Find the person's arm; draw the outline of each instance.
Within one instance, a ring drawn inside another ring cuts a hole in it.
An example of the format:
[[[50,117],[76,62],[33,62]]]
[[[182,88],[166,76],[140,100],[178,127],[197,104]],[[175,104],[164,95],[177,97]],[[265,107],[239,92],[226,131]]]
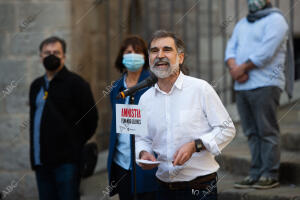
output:
[[[227,64],[229,69],[230,74],[234,80],[239,81],[237,82],[242,83],[248,80],[248,76],[247,72],[249,72],[243,69],[244,68],[239,69],[239,67],[236,63],[235,59],[234,58],[230,58],[227,60]]]
[[[227,61],[227,65],[230,71],[235,68],[239,66],[237,65],[236,62],[235,58],[229,58]]]
[[[248,72],[256,67],[251,60],[248,60],[248,61],[244,63],[239,66],[235,66],[230,69],[230,73],[234,80],[236,80],[240,83],[242,83],[248,80]]]
[[[239,66],[239,67],[243,73],[247,73],[251,70],[256,68],[255,64],[250,60],[247,61]]]
[[[242,21],[241,21],[237,23],[234,29],[231,37],[227,43],[226,49],[225,52],[225,61],[228,65],[229,68],[237,66],[236,65],[235,60],[237,52],[238,42],[238,38],[240,23],[242,23]],[[228,62],[229,60],[229,64]]]
[[[156,161],[156,160],[153,154],[152,147],[152,140],[150,136],[148,130],[147,132],[140,135],[136,135],[135,138],[136,157],[137,158],[145,160]],[[158,165],[150,165],[138,164],[144,169],[152,169],[156,167]],[[139,106],[143,107],[144,110],[145,108],[145,100],[142,95],[139,101]]]
[[[286,34],[288,30],[288,26],[284,18],[284,17],[279,14],[274,14],[273,18],[268,23],[264,29],[264,35],[260,45],[257,49],[253,50],[253,54],[249,55],[249,60],[251,60],[253,64],[259,68],[262,67],[266,66],[266,65],[273,57],[283,41],[286,36]]]
[[[203,91],[204,96],[202,102],[204,112],[207,117],[208,122],[212,129],[204,135],[199,136],[200,141],[203,145],[202,151],[206,150],[214,155],[218,155],[225,146],[228,145],[235,135],[235,128],[233,123],[230,117],[222,103],[220,99],[212,87],[207,83],[204,88]],[[173,165],[182,165],[188,160],[189,160],[193,153],[196,152],[195,141],[193,141],[183,145],[183,146],[178,149],[174,155],[174,161]]]
[[[218,155],[224,147],[230,143],[234,137],[236,132],[234,125],[226,109],[222,103],[219,97],[212,87],[207,83],[204,88],[205,94],[203,98],[203,110],[207,117],[207,120],[212,129],[204,135],[200,136],[202,142],[206,149],[214,155]]]
[[[80,84],[81,86],[79,91],[78,89],[79,95],[78,93],[81,105],[80,103],[81,116],[82,115],[80,119],[76,122],[77,124],[81,123],[84,128],[84,137],[85,142],[90,139],[95,132],[97,127],[98,119],[98,113],[95,101],[94,100],[90,87],[88,83],[84,81]]]
[[[36,82],[35,80],[32,84],[31,82],[29,93],[29,104],[30,108],[29,117],[30,120],[29,127],[30,132],[33,132],[34,118],[34,116],[36,108],[35,104],[34,93],[33,89],[36,83]]]
[[[247,81],[248,79],[248,75],[245,73],[240,74],[236,73],[236,68],[237,70],[238,66],[236,62],[236,58],[238,43],[238,37],[240,24],[244,22],[240,21],[235,27],[233,31],[232,35],[229,41],[228,41],[225,53],[225,61],[229,69],[230,74],[234,80],[236,80],[241,83]]]

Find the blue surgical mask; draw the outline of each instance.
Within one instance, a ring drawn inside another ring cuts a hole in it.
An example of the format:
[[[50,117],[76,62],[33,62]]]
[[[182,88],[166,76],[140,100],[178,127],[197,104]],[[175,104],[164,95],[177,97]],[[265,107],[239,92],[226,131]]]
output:
[[[129,54],[124,54],[123,56],[123,60],[122,62],[126,68],[130,71],[134,72],[139,70],[144,64],[145,63],[144,56],[140,54],[131,53]]]

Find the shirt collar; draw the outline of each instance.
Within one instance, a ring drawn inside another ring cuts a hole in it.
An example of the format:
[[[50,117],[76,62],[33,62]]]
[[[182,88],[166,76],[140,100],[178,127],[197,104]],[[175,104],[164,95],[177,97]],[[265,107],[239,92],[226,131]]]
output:
[[[180,90],[181,90],[183,86],[183,82],[184,78],[185,75],[180,71],[180,73],[172,87],[169,93],[167,93],[163,91],[162,91],[159,87],[157,82],[154,87],[156,92],[155,91],[155,95],[157,92],[161,92],[163,94],[171,94],[173,91],[175,87]]]

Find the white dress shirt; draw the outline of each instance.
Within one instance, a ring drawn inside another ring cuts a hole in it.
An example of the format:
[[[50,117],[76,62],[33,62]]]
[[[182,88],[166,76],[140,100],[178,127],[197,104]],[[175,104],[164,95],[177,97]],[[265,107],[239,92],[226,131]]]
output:
[[[136,136],[136,154],[137,158],[142,150],[152,153],[157,153],[157,160],[162,161],[158,168],[156,175],[159,180],[166,182],[189,181],[199,176],[210,174],[217,171],[219,166],[214,157],[219,154],[224,147],[232,140],[235,135],[235,128],[230,117],[218,96],[214,90],[206,81],[188,76],[180,73],[170,92],[166,93],[159,89],[157,84],[145,92],[140,99],[139,103],[146,111],[148,123],[148,132],[143,136]],[[207,149],[200,152],[193,153],[191,158],[183,165],[174,167],[172,163],[175,152],[184,144],[200,138]]]

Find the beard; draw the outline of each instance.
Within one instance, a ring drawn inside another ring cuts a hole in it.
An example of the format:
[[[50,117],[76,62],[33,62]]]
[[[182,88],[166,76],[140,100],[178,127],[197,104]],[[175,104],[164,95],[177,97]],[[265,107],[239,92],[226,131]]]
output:
[[[169,77],[174,74],[176,74],[179,70],[179,56],[177,55],[176,59],[176,63],[172,65],[171,66],[170,62],[168,58],[157,58],[155,59],[153,64],[151,65],[150,63],[150,71],[155,74],[158,78],[165,78]],[[161,62],[163,62],[169,66],[165,69],[160,68],[157,64]]]

